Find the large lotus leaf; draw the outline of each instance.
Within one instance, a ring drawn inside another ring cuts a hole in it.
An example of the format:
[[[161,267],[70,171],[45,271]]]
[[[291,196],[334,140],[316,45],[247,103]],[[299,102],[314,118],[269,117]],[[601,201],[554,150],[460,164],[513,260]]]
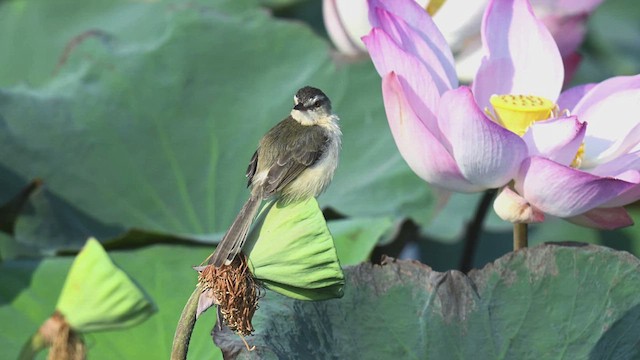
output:
[[[412,173],[398,153],[386,123],[380,92],[380,79],[369,62],[334,65],[327,43],[299,22],[277,20],[250,1],[209,1],[118,2],[94,8],[93,2],[77,2],[75,7],[68,7],[64,23],[44,15],[54,11],[46,1],[33,1],[22,7],[12,1],[0,4],[0,20],[19,13],[55,38],[59,51],[49,50],[47,55],[63,53],[60,31],[83,33],[98,26],[101,36],[88,36],[76,41],[56,74],[46,77],[58,61],[35,62],[33,85],[13,85],[0,90],[0,175],[6,172],[24,184],[36,177],[45,183],[15,223],[15,238],[22,243],[38,246],[43,252],[79,248],[89,234],[104,240],[119,236],[132,229],[196,240],[216,241],[227,228],[247,195],[243,173],[261,135],[289,112],[295,90],[309,83],[327,91],[341,120],[344,135],[341,162],[332,185],[319,203],[348,216],[401,218],[411,216],[426,224],[433,204],[428,186]],[[15,55],[31,58],[42,53],[21,48]],[[26,76],[27,68],[17,65],[14,77]],[[5,27],[15,32],[23,25],[15,21]],[[16,40],[15,33],[6,46],[10,54]],[[144,29],[144,35],[131,35],[130,29]],[[33,30],[21,43],[41,34]]]
[[[267,7],[278,9],[285,9],[295,5],[302,2],[307,0],[259,0],[261,4]]]
[[[158,308],[158,312],[139,325],[120,331],[104,331],[87,334],[84,339],[88,345],[88,359],[168,359],[175,329],[182,309],[197,280],[197,274],[188,265],[196,265],[210,253],[210,249],[205,247],[193,248],[182,246],[155,246],[139,250],[122,252],[118,251],[108,253],[114,262],[140,285],[154,301]],[[56,257],[42,260],[10,260],[0,264],[0,330],[0,347],[4,358],[16,358],[22,345],[52,313],[74,258],[70,257]],[[220,351],[211,343],[210,332],[215,322],[215,312],[211,311],[202,315],[196,325],[190,346],[189,359],[221,359]]]
[[[75,45],[86,39],[97,39],[107,44],[114,38],[120,43],[136,46],[153,40],[166,29],[166,12],[180,6],[198,7],[198,3],[215,3],[217,9],[240,9],[254,3],[249,1],[205,0],[192,0],[188,2],[177,0],[140,1],[130,0],[95,0],[91,1],[65,0],[50,1],[46,0],[0,0],[0,40],[4,56],[0,57],[0,86],[8,86],[23,83],[39,86],[55,77]]]
[[[363,218],[365,217],[328,221],[328,225],[333,237],[339,260],[342,266],[357,264],[368,259],[375,246],[386,239],[394,229],[395,225],[391,219],[383,217],[379,218]]]
[[[405,261],[392,262],[382,265],[363,264],[346,270],[347,282],[343,299],[312,303],[292,300],[269,292],[254,317],[255,335],[246,340],[257,349],[249,354],[240,338],[227,330],[215,330],[214,339],[228,357],[260,359],[293,358],[389,359],[394,358],[429,359],[601,359],[605,358],[636,359],[640,356],[640,297],[640,260],[627,253],[596,246],[572,247],[546,245],[511,253],[480,270],[473,270],[468,277],[457,271],[439,273],[420,263]]]
[[[471,194],[453,193],[448,199],[446,203],[435,215],[431,220],[428,227],[423,229],[424,236],[425,235],[446,243],[457,242],[463,234],[465,225],[470,222],[474,215],[478,204],[481,200],[483,193]],[[493,220],[493,217],[497,217],[491,209],[487,214],[487,218]],[[499,221],[501,222],[505,228],[509,228],[509,224],[503,221]],[[484,224],[486,225],[486,219]]]
[[[626,75],[634,75],[640,73],[640,44],[637,40],[640,35],[640,26],[638,26],[638,18],[640,18],[640,8],[635,0],[617,0],[615,1],[604,1],[595,11],[587,24],[587,37],[585,45],[580,50],[583,60],[574,79],[575,84],[591,82],[598,82],[613,76]]]

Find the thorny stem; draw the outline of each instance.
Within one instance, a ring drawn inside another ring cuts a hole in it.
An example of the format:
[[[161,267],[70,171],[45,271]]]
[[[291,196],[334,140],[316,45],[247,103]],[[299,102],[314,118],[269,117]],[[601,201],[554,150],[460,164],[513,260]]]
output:
[[[197,285],[195,289],[186,303],[179,320],[174,337],[170,360],[186,360],[190,339],[195,325],[198,302],[201,291],[200,285]]]
[[[481,200],[478,204],[476,208],[474,217],[471,222],[468,223],[465,230],[463,241],[464,241],[462,258],[459,266],[461,272],[466,273],[471,270],[478,244],[478,240],[481,233],[483,224],[492,201],[497,192],[495,188],[485,191]]]
[[[528,225],[525,223],[514,223],[513,239],[514,239],[513,245],[514,251],[524,248],[528,247]]]

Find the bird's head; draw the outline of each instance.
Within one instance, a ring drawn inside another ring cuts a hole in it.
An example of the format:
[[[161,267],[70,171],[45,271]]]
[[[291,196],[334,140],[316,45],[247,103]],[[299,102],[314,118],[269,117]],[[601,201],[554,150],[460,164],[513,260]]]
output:
[[[328,97],[319,89],[310,86],[306,86],[297,91],[294,97],[294,106],[291,112],[291,116],[297,121],[304,125],[313,125],[323,121],[332,115],[331,103]]]

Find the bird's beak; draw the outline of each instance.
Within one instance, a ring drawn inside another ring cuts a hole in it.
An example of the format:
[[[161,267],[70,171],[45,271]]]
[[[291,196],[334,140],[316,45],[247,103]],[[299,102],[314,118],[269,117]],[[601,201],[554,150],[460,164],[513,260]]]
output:
[[[296,104],[293,108],[293,109],[301,111],[305,108],[304,107],[302,103],[300,103]]]

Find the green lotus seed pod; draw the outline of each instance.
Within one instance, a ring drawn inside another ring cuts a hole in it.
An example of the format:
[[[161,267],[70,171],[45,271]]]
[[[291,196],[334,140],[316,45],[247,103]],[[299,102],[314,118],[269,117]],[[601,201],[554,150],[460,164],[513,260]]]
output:
[[[56,307],[59,312],[63,314],[72,329],[79,332],[87,332],[122,328],[134,325],[143,321],[156,311],[155,306],[142,290],[120,269],[113,263],[99,242],[95,238],[90,238],[75,259],[68,274]]]
[[[267,288],[293,298],[303,300],[319,300],[343,297],[344,275],[340,266],[332,236],[317,202],[313,197],[304,201],[290,204],[270,203],[263,208],[249,236],[244,249],[249,258],[249,265],[254,276],[263,282]]]

